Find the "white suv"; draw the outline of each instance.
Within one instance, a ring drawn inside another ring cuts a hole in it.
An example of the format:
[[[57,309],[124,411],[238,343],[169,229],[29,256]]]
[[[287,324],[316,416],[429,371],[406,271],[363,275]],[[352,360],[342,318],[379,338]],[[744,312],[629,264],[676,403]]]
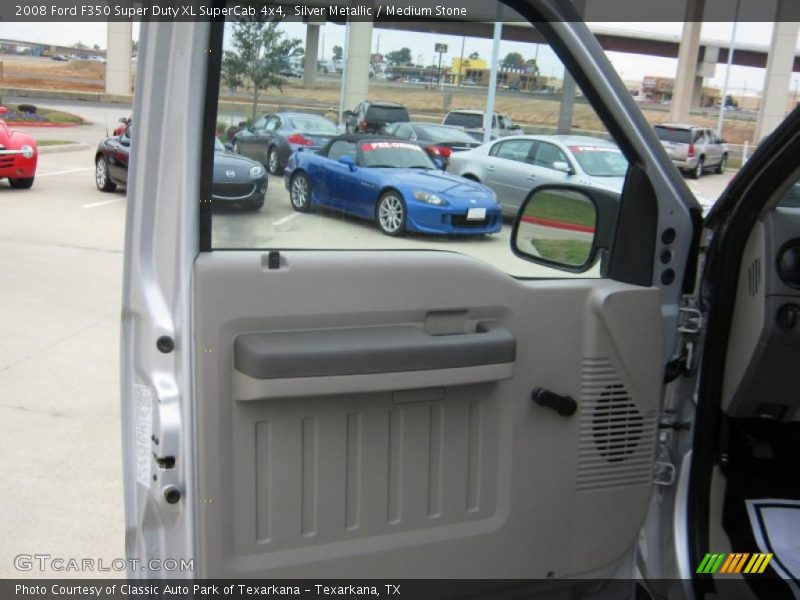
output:
[[[483,141],[484,137],[484,119],[485,111],[481,110],[463,109],[457,109],[451,111],[447,114],[442,122],[443,125],[447,125],[461,127],[479,141]],[[502,137],[524,134],[524,132],[520,126],[515,124],[508,116],[494,112],[492,123],[491,136],[492,140]]]

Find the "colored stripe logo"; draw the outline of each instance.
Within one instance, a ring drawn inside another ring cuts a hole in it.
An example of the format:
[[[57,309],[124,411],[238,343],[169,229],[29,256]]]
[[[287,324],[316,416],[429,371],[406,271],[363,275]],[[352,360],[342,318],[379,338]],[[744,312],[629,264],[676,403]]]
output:
[[[758,553],[733,553],[729,554],[723,553],[707,553],[697,569],[695,573],[704,574],[738,574],[742,573],[749,574],[760,574],[764,572],[773,556],[772,552],[768,554]]]

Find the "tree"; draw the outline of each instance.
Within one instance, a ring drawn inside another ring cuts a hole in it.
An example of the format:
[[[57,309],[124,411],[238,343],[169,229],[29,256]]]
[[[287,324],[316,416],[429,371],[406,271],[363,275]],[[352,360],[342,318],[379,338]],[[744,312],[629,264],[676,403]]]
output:
[[[299,39],[287,39],[283,31],[279,30],[277,22],[241,21],[234,25],[231,40],[232,50],[226,50],[223,57],[222,70],[223,82],[231,89],[250,87],[253,93],[252,120],[256,121],[259,94],[272,86],[282,90],[283,77],[279,73],[289,68],[289,58],[297,55],[301,43]]]
[[[332,50],[333,54],[333,60],[335,61],[339,61],[343,59],[343,49],[341,46],[335,45]]]
[[[80,41],[77,41],[72,47],[76,49],[83,50],[88,49],[88,46],[84,44]]]
[[[475,51],[470,54],[468,58],[471,59],[475,60],[480,58],[479,52]]]
[[[388,62],[393,65],[400,65],[410,63],[412,62],[411,49],[404,47],[399,50],[387,53],[385,57]]]
[[[506,55],[501,64],[502,67],[511,68],[521,68],[525,63],[524,59],[521,54],[515,52],[511,52]]]
[[[98,44],[94,44],[93,46],[93,50],[98,51],[102,50],[101,49],[101,48]]]
[[[731,95],[726,95],[725,106],[731,108],[738,108],[738,101]]]

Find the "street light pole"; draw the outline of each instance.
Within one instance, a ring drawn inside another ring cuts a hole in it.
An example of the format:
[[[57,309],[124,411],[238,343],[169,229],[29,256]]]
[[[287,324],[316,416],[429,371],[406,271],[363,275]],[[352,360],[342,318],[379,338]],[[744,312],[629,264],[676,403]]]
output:
[[[731,67],[733,58],[738,23],[741,4],[741,0],[736,0],[736,5],[732,33],[728,52],[726,69],[722,92],[722,98],[720,106],[716,133],[718,137],[722,137],[723,121],[726,105]]]

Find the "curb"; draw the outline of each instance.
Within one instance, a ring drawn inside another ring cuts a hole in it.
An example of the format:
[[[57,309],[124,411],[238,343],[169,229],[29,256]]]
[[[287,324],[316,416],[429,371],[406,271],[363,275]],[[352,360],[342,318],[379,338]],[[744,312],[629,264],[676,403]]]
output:
[[[83,119],[80,123],[74,122],[64,122],[48,123],[44,122],[22,121],[23,122],[15,121],[5,121],[7,126],[18,128],[26,128],[30,127],[39,128],[64,128],[78,126],[87,124],[89,123]]]
[[[91,149],[91,145],[84,143],[70,143],[68,144],[63,144],[48,146],[38,147],[38,153],[40,154],[61,153],[78,151]]]
[[[101,92],[84,92],[60,90],[54,90],[30,88],[22,88],[1,86],[0,89],[0,97],[7,97],[5,96],[42,99],[53,99],[83,101],[105,103],[132,103],[133,99],[133,94],[108,94]]]

